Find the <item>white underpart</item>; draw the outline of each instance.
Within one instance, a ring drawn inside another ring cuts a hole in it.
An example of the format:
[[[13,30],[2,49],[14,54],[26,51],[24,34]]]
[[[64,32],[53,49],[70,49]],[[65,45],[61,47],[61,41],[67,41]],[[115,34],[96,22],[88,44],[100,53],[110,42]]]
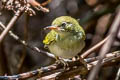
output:
[[[55,55],[59,57],[64,58],[66,59],[71,58],[75,56],[80,52],[82,52],[80,51],[84,48],[85,44],[84,40],[80,39],[76,39],[78,38],[75,36],[71,37],[70,35],[70,37],[66,37],[62,40],[56,41],[58,42],[53,43],[49,46],[48,46],[50,51]]]

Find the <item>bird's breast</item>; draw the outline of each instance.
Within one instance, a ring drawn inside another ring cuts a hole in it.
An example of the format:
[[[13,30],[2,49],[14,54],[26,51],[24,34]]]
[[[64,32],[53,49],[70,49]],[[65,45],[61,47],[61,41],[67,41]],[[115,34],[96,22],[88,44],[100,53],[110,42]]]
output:
[[[67,36],[55,42],[51,43],[48,47],[51,53],[52,53],[59,57],[66,58],[71,58],[75,56],[84,48],[85,44],[84,40],[80,39],[78,39],[74,36],[71,36],[67,37]]]

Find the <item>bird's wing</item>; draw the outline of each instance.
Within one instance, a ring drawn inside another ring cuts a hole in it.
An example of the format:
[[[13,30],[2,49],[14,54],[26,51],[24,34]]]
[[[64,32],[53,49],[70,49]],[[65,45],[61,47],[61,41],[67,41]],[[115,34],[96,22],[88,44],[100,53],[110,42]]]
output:
[[[57,36],[58,36],[57,32],[56,32],[53,30],[51,30],[46,36],[44,40],[43,41],[44,44],[47,45],[48,45],[52,42],[57,40]]]
[[[83,31],[81,31],[77,32],[77,36],[76,34],[77,39],[81,39],[85,40],[86,36],[85,38],[85,35]]]

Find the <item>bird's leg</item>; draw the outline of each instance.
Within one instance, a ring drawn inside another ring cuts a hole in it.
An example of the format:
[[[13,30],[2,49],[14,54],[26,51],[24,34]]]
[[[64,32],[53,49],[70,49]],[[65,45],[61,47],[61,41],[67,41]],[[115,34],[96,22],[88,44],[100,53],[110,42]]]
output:
[[[80,62],[84,67],[84,74],[80,76],[84,78],[87,74],[88,72],[88,64],[86,62],[81,56],[77,55],[76,57],[76,61],[80,61]]]
[[[59,64],[63,64],[65,70],[66,69],[67,69],[69,65],[69,64],[62,59],[60,59],[60,58],[56,56],[56,63]]]
[[[60,64],[60,61],[59,57],[55,56],[56,62],[56,64]]]
[[[87,64],[85,60],[80,56],[79,59],[82,64],[87,68]]]
[[[87,69],[87,63],[86,62],[81,56],[77,55],[76,58],[76,60],[79,60]]]

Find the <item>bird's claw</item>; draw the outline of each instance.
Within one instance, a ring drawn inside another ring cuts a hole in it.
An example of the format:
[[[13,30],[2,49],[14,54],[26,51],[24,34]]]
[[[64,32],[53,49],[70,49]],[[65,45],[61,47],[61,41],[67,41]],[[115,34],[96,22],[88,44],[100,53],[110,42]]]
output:
[[[75,60],[73,61],[78,61],[79,60],[84,66],[88,71],[88,65],[84,59],[78,55],[77,55]]]
[[[63,60],[61,59],[59,60],[58,61],[57,59],[56,64],[60,65],[58,64],[62,64],[64,69],[69,69],[69,64]]]

